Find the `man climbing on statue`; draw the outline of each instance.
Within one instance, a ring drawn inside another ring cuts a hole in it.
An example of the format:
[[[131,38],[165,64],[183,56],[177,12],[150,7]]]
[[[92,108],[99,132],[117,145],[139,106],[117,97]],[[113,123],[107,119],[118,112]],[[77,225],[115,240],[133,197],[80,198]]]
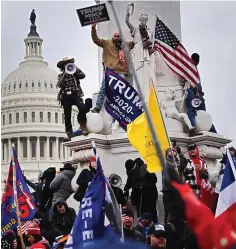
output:
[[[112,38],[110,39],[103,39],[98,37],[96,28],[96,24],[95,22],[92,26],[91,34],[93,42],[98,46],[102,48],[103,48],[103,52],[102,56],[103,60],[104,72],[105,74],[106,67],[110,68],[118,74],[124,79],[127,74],[128,76],[128,64],[125,59],[123,48],[123,41],[118,32],[114,33]],[[102,84],[98,95],[96,105],[94,109],[92,109],[92,112],[96,113],[100,112],[103,106],[105,98],[105,79],[104,81],[105,76],[103,76]],[[129,42],[129,48],[132,49],[134,45],[134,43],[133,42]]]
[[[58,75],[58,81],[57,85],[60,89],[58,96],[59,103],[62,105],[64,110],[65,126],[67,137],[69,137],[64,140],[66,141],[71,139],[73,130],[72,129],[71,118],[72,106],[76,105],[79,111],[77,118],[79,124],[82,131],[82,135],[88,135],[88,131],[86,125],[86,114],[90,109],[92,105],[92,99],[86,99],[84,104],[82,98],[84,94],[80,85],[80,80],[85,78],[85,74],[76,66],[76,71],[72,74],[68,73],[65,68],[68,63],[74,63],[74,58],[68,58],[66,57],[57,63],[57,67],[61,70],[62,73]]]
[[[201,110],[206,111],[206,107],[205,103],[204,94],[201,83],[200,81],[199,84],[197,86],[193,86],[191,83],[187,90],[186,88],[187,93],[186,102],[188,110],[187,114],[191,123],[193,127],[196,127],[196,121],[195,123],[197,109],[198,110]],[[191,56],[191,58],[197,70],[198,71],[197,65],[198,66],[200,61],[200,57],[199,54],[195,53],[194,52]],[[193,99],[194,99],[197,98],[200,100],[200,104],[198,107],[194,107],[192,104]],[[214,133],[218,133],[217,132],[215,128],[213,124],[211,128],[209,131]],[[193,136],[195,131],[193,131],[192,134]]]

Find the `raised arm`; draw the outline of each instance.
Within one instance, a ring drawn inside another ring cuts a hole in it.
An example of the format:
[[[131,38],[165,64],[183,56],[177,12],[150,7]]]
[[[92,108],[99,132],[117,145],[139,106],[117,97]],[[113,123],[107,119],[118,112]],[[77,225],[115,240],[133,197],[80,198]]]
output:
[[[129,19],[130,17],[129,9],[130,5],[128,5],[127,8],[125,19],[125,21],[129,29],[131,34],[133,33],[134,29],[134,27],[131,23]]]
[[[82,70],[77,67],[77,69],[75,73],[75,76],[79,79],[84,79],[85,78],[85,74]]]
[[[95,44],[103,48],[106,41],[107,40],[102,39],[97,36],[96,23],[92,25],[91,34],[92,39]]]

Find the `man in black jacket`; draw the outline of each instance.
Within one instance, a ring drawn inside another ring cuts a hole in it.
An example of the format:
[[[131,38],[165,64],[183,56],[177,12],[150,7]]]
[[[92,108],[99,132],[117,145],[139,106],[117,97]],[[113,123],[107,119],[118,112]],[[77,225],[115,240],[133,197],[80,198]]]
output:
[[[122,212],[122,220],[123,224],[124,238],[125,241],[128,240],[139,242],[144,242],[145,244],[145,237],[139,232],[135,230],[134,225],[134,214],[132,210],[130,209],[123,209]]]
[[[142,214],[148,212],[152,214],[153,222],[157,222],[157,210],[156,208],[158,196],[157,186],[156,188],[157,178],[155,173],[149,173],[146,168],[146,166],[143,161],[139,158],[134,160],[127,160],[125,164],[126,170],[128,177],[126,184],[124,188],[125,196],[129,197],[129,189],[133,188],[132,189],[131,196],[131,200],[132,204],[136,207],[138,217],[141,217]]]
[[[74,209],[69,207],[68,206],[66,202],[61,198],[58,198],[58,199],[55,204],[53,209],[53,213],[51,221],[51,225],[53,230],[57,235],[56,237],[60,236],[61,235],[66,235],[70,234],[71,231],[74,224],[74,222],[76,218],[76,214]]]

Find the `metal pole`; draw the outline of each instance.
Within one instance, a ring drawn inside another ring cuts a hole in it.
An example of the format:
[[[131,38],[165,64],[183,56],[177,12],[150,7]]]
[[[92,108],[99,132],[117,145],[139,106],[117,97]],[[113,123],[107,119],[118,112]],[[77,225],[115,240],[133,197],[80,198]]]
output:
[[[133,64],[130,57],[128,45],[124,42],[124,50],[125,56],[128,61],[129,66],[130,65],[133,75],[134,78],[137,84],[137,88],[144,110],[148,123],[152,137],[154,141],[154,145],[156,149],[156,152],[158,156],[163,169],[164,169],[165,165],[165,160],[163,156],[161,148],[156,135],[154,127],[151,120],[151,116],[150,115],[141,90],[140,84],[137,77]],[[119,31],[122,38],[124,37],[123,34],[120,23],[115,10],[113,3],[113,1],[108,1],[108,2],[111,6],[111,8],[113,12]]]
[[[14,200],[16,207],[17,222],[19,227],[20,239],[22,249],[25,249],[25,246],[22,233],[21,222],[20,218],[21,214],[21,212],[19,210],[19,206],[17,194],[17,190],[16,173],[16,168],[15,164],[14,155],[12,157],[13,176],[13,188]],[[12,151],[14,147],[15,146],[12,146]]]

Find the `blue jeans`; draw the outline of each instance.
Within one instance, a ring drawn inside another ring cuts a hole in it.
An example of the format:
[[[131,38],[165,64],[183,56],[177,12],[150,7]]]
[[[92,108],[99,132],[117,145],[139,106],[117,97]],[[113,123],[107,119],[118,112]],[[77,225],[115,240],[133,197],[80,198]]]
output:
[[[104,71],[103,77],[102,84],[100,88],[100,90],[97,97],[96,106],[97,109],[101,110],[104,104],[105,98],[105,73]],[[117,72],[115,71],[118,75],[125,79],[125,75]]]
[[[198,108],[194,108],[191,103],[192,101],[195,97],[195,91],[194,93],[193,89],[189,88],[190,89],[187,89],[188,94],[186,98],[186,102],[188,110],[187,114],[193,127],[196,127],[195,119],[197,110],[201,110],[206,111],[205,100],[201,95],[200,98],[200,99],[202,102]],[[217,132],[213,124],[210,130],[209,131],[214,133],[218,133]]]

